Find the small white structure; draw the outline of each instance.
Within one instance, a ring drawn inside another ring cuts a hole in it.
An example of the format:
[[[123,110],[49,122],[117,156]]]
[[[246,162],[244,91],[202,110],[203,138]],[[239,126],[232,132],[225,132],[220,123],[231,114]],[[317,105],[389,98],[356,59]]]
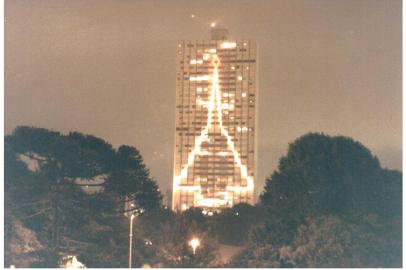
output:
[[[76,256],[65,256],[62,260],[60,267],[70,269],[75,269],[86,268],[86,266],[82,263],[77,260]]]

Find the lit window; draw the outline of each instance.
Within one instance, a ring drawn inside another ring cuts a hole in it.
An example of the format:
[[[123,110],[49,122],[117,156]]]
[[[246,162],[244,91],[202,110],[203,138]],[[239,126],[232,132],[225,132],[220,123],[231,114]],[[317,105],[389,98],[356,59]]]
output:
[[[248,95],[244,92],[242,94],[243,99],[244,98]]]
[[[222,108],[228,110],[226,109],[233,110],[234,109],[234,105],[232,104],[223,103]]]
[[[191,82],[192,81],[206,81],[210,80],[210,77],[208,75],[204,75],[202,76],[193,76],[189,78]]]
[[[249,129],[245,126],[243,127],[239,127],[239,126],[235,129],[239,132],[247,132],[248,130]]]
[[[224,49],[229,49],[236,48],[236,44],[235,42],[231,42],[225,41],[227,42],[223,42],[221,45],[221,48]]]
[[[212,48],[208,51],[211,53],[216,53],[216,49],[214,48]]]
[[[231,69],[234,70],[235,70],[235,66],[232,66]]]
[[[238,80],[242,81],[241,80],[243,79],[242,76],[238,76]]]
[[[199,60],[193,59],[190,61],[190,64],[202,64],[203,62],[203,60]]]

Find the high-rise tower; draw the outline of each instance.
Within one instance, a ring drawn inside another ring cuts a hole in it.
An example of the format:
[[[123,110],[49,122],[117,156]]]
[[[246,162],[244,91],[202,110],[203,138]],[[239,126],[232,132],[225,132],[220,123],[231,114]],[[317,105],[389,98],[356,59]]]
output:
[[[256,44],[249,40],[228,40],[228,33],[227,29],[212,28],[211,40],[203,41],[180,41],[177,50],[176,116],[176,125],[172,208],[176,211],[182,211],[192,207],[200,207],[207,211],[213,211],[232,206],[240,202],[253,203],[253,196],[256,156],[256,78],[257,70],[256,59],[257,51]]]

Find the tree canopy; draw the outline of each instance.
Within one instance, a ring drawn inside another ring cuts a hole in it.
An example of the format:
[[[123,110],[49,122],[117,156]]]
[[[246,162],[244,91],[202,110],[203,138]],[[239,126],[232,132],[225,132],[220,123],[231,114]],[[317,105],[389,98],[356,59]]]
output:
[[[12,134],[5,137],[5,224],[6,264],[17,262],[19,267],[57,267],[57,258],[64,254],[74,255],[88,267],[127,267],[128,257],[128,231],[129,219],[123,213],[141,210],[134,222],[133,266],[140,267],[145,263],[158,267],[400,267],[402,260],[402,172],[382,168],[377,160],[366,147],[350,138],[313,133],[302,136],[289,145],[288,153],[280,159],[279,166],[266,181],[265,188],[257,205],[239,204],[207,217],[200,208],[192,208],[180,213],[175,213],[162,205],[162,196],[155,180],[151,177],[139,151],[133,146],[122,145],[116,149],[109,143],[96,137],[75,132],[66,134],[39,128],[19,127]],[[218,252],[220,245],[240,245],[246,248],[228,264],[222,264]],[[194,255],[188,243],[193,237],[198,237],[201,244]],[[30,251],[20,251],[27,247]]]
[[[350,138],[341,136],[332,137],[316,133],[310,133],[299,138],[290,144],[287,155],[280,159],[278,169],[267,179],[264,191],[260,197],[260,202],[267,207],[274,219],[271,226],[274,231],[282,230],[287,238],[283,239],[276,237],[275,241],[290,241],[296,231],[297,226],[303,222],[306,217],[314,217],[326,215],[347,215],[351,214],[357,216],[372,214],[387,215],[388,205],[392,208],[390,212],[400,216],[401,198],[400,194],[402,184],[400,174],[396,172],[382,169],[377,158],[373,156],[369,150],[359,143]]]
[[[341,136],[332,137],[324,134],[310,133],[299,138],[290,144],[287,155],[280,159],[278,169],[267,179],[264,191],[260,197],[260,205],[264,208],[264,222],[252,228],[249,236],[247,249],[233,259],[229,266],[248,267],[400,267],[402,259],[402,176],[400,172],[381,168],[378,160],[366,147],[350,138]]]
[[[112,145],[97,137],[76,132],[65,134],[40,128],[28,127],[17,127],[12,134],[5,137],[5,161],[6,229],[6,241],[14,239],[13,225],[11,221],[14,219],[21,220],[24,226],[36,232],[48,255],[41,258],[56,258],[60,253],[87,254],[83,261],[91,266],[113,264],[118,267],[127,260],[106,260],[111,253],[112,244],[118,251],[120,245],[125,249],[127,245],[127,222],[124,216],[124,202],[135,206],[127,212],[140,208],[144,211],[157,211],[161,206],[162,196],[155,181],[151,178],[141,156],[136,148],[124,145],[115,150]],[[56,266],[56,261],[52,262],[48,261],[37,262],[46,266]],[[89,192],[89,187],[93,187],[95,192]],[[102,254],[106,256],[97,257]]]

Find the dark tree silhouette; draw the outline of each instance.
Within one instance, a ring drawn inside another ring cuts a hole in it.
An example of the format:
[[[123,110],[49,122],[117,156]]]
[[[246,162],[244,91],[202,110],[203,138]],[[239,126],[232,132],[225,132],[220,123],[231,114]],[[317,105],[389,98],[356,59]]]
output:
[[[306,217],[319,216],[328,214],[341,216],[350,214],[356,217],[368,214],[384,214],[383,208],[391,207],[394,212],[399,212],[401,183],[400,173],[391,172],[382,169],[377,158],[373,156],[367,148],[350,138],[341,136],[333,137],[321,134],[312,133],[301,137],[289,146],[288,154],[280,159],[279,167],[266,182],[265,189],[260,198],[261,203],[267,207],[271,218],[267,230],[274,231],[273,241],[277,243],[286,243],[292,240],[298,225],[302,223]]]
[[[142,157],[137,149],[133,147],[124,145],[125,146],[120,146],[116,154],[116,158],[111,173],[108,177],[105,186],[107,191],[110,191],[117,195],[123,201],[134,201],[134,208],[142,208],[148,210],[156,210],[161,206],[162,200],[162,196],[156,183],[149,175],[149,171],[144,164]]]
[[[48,247],[49,256],[43,253],[42,257],[56,258],[58,253],[85,254],[82,258],[91,266],[102,266],[111,265],[119,268],[125,265],[126,260],[117,255],[117,260],[110,259],[112,246],[115,246],[115,252],[126,248],[127,232],[127,221],[123,215],[123,196],[129,197],[137,207],[150,211],[160,208],[162,197],[154,180],[150,178],[147,170],[137,149],[129,146],[121,146],[117,152],[110,144],[99,138],[75,132],[66,135],[40,128],[26,127],[19,127],[10,135],[5,137],[5,167],[6,218],[8,225],[9,233],[7,237],[11,238],[13,234],[11,220],[15,218],[22,220],[24,225],[38,234],[43,245]],[[84,186],[99,186],[99,192],[92,194],[84,192]],[[57,263],[49,260],[38,266],[47,267],[55,267]],[[101,183],[92,181],[99,178],[104,179]],[[79,184],[78,180],[87,180],[86,184]]]

